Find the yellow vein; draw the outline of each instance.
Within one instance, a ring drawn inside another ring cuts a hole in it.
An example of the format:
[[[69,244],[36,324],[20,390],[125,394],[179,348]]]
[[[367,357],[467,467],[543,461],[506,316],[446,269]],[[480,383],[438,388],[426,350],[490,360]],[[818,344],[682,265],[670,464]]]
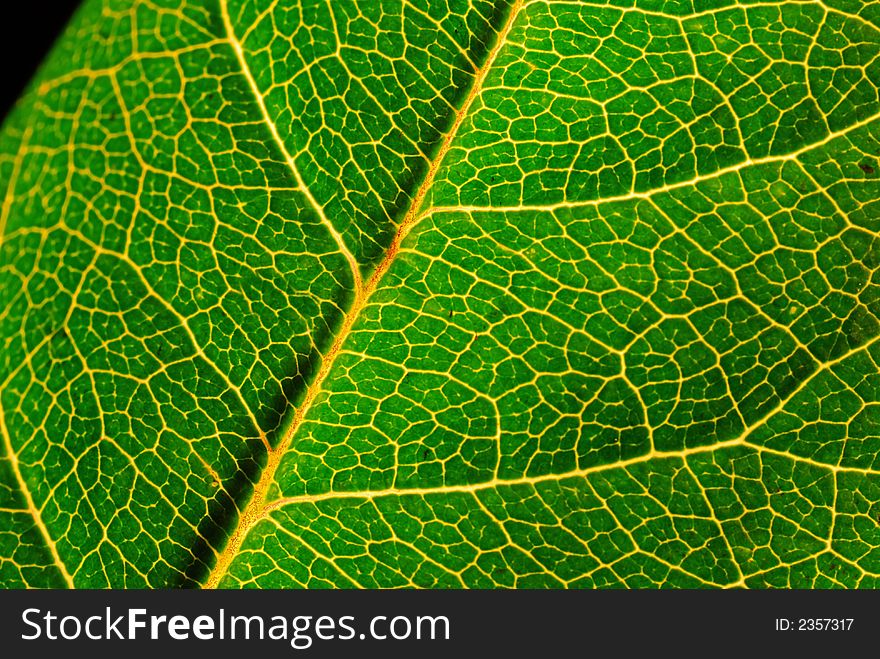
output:
[[[247,81],[261,112],[263,119],[280,151],[293,175],[298,187],[320,219],[322,223],[336,243],[340,252],[346,259],[351,270],[356,287],[360,289],[361,283],[360,269],[353,254],[346,244],[342,236],[326,215],[322,206],[315,198],[303,179],[294,159],[279,133],[276,124],[271,118],[266,105],[265,99],[256,82],[247,63],[242,44],[236,36],[229,13],[227,0],[221,0],[220,5],[224,24],[228,39],[235,53],[242,72]]]
[[[839,138],[847,137],[852,133],[871,124],[880,119],[880,111],[847,127],[831,133],[821,140],[802,147],[792,153],[753,159],[749,158],[736,164],[709,173],[697,175],[687,180],[669,184],[640,192],[634,192],[613,196],[582,201],[566,201],[548,204],[497,206],[478,206],[472,205],[438,206],[425,209],[423,215],[427,216],[439,213],[458,212],[480,212],[491,211],[500,213],[551,211],[569,208],[580,208],[600,206],[607,204],[620,203],[639,199],[647,200],[661,194],[675,191],[734,174],[750,167],[776,163],[797,162],[803,155],[820,148]]]
[[[238,523],[205,584],[207,588],[216,588],[239,549],[249,529],[264,516],[267,496],[274,481],[274,477],[280,462],[321,388],[356,319],[394,260],[405,237],[422,216],[419,211],[443,160],[474,101],[479,95],[488,72],[492,67],[525,0],[517,0],[513,5],[505,23],[482,68],[477,72],[470,90],[432,161],[425,178],[413,198],[412,203],[382,261],[364,284],[358,286],[356,298],[341,327],[334,342],[323,359],[320,367],[300,406],[296,408],[284,433],[283,439],[276,448],[269,453],[267,466],[263,470],[249,502],[242,512]],[[224,17],[228,21],[224,2]]]
[[[27,505],[27,509],[33,520],[53,558],[56,567],[62,576],[68,588],[74,588],[73,580],[61,558],[53,541],[42,519],[41,513],[35,504],[29,490],[21,473],[17,455],[14,451],[6,425],[4,412],[0,404],[0,434],[2,434],[4,447],[20,490],[24,497]]]
[[[710,445],[689,448],[683,450],[666,452],[653,450],[640,456],[617,462],[592,466],[560,473],[554,473],[505,479],[494,478],[484,482],[465,485],[456,485],[401,489],[393,487],[379,490],[351,491],[334,491],[311,495],[301,495],[275,500],[265,506],[265,514],[289,505],[341,499],[373,499],[391,496],[422,496],[440,494],[463,493],[476,494],[483,491],[505,487],[530,486],[583,478],[595,474],[618,469],[624,469],[658,459],[671,459],[682,458],[736,446],[742,446],[743,442],[741,436],[734,439]]]
[[[713,452],[721,449],[741,446],[800,462],[835,473],[852,473],[875,476],[880,475],[880,471],[868,468],[846,467],[822,463],[812,459],[757,444],[748,443],[748,437],[771,418],[783,410],[788,403],[808,386],[817,376],[860,352],[868,350],[880,342],[880,337],[876,337],[869,342],[854,348],[825,363],[797,386],[772,409],[743,430],[737,437],[717,443],[671,451],[658,451],[653,449],[645,454],[621,461],[562,472],[509,479],[493,479],[476,484],[402,489],[393,487],[381,490],[361,491],[334,491],[311,495],[294,496],[276,500],[266,505],[264,514],[287,505],[337,499],[370,499],[388,496],[423,495],[453,493],[476,493],[488,489],[521,485],[533,486],[542,483],[587,477],[593,474],[639,465],[656,459],[672,459]]]

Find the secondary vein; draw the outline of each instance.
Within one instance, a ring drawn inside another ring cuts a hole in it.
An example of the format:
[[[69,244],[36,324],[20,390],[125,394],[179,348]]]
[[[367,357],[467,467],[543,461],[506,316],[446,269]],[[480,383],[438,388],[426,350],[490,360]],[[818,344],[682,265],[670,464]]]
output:
[[[229,14],[227,0],[221,0],[220,5],[224,24],[228,39],[236,55],[239,65],[260,109],[264,122],[268,127],[273,139],[280,151],[293,175],[298,187],[335,242],[341,254],[345,257],[354,279],[355,286],[358,290],[362,285],[360,271],[357,261],[345,242],[343,237],[326,215],[322,206],[316,199],[303,179],[294,158],[287,148],[279,133],[276,125],[270,116],[263,96],[250,70],[245,57],[243,46],[236,36]]]
[[[421,488],[389,488],[378,490],[329,491],[311,495],[302,495],[280,498],[264,505],[264,515],[274,510],[290,505],[340,499],[372,499],[390,496],[419,496],[454,493],[475,493],[489,489],[522,485],[534,486],[545,483],[585,477],[615,469],[624,469],[658,459],[685,459],[689,456],[715,452],[722,449],[743,446],[762,452],[783,457],[836,473],[853,473],[867,476],[879,475],[880,471],[872,468],[851,467],[824,463],[814,459],[748,441],[752,433],[785,408],[790,401],[803,391],[821,374],[861,352],[869,350],[880,342],[880,336],[869,341],[853,348],[824,363],[803,380],[771,409],[733,438],[712,444],[668,451],[651,450],[647,453],[624,460],[561,472],[514,478],[494,478],[484,482],[462,485],[445,485]]]
[[[425,209],[424,216],[443,213],[460,212],[473,213],[490,211],[500,213],[531,212],[551,212],[564,209],[595,207],[638,200],[648,200],[666,193],[670,193],[735,174],[747,169],[776,163],[799,162],[801,157],[815,151],[837,139],[847,137],[880,119],[880,111],[836,131],[830,133],[822,139],[786,154],[772,155],[754,159],[748,158],[735,164],[704,174],[699,174],[689,179],[646,190],[580,201],[565,201],[547,204],[529,204],[502,206],[452,205],[448,206],[435,206]]]
[[[55,565],[69,589],[74,587],[73,580],[58,552],[56,545],[42,519],[40,511],[35,504],[20,469],[17,453],[14,451],[6,425],[5,414],[0,404],[0,433],[3,439],[3,444],[19,488],[26,501],[27,509],[20,512],[28,512],[32,518],[36,527],[41,535],[53,559]]]

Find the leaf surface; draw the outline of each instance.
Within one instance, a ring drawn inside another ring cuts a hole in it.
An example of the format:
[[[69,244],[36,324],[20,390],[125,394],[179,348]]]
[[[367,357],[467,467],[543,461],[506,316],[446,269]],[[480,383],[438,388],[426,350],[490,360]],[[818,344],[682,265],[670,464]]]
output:
[[[880,413],[878,187],[880,144],[880,3],[843,0],[763,2],[616,1],[274,2],[259,0],[152,3],[87,1],[0,135],[0,432],[0,579],[4,585],[353,587],[872,586],[880,570]]]

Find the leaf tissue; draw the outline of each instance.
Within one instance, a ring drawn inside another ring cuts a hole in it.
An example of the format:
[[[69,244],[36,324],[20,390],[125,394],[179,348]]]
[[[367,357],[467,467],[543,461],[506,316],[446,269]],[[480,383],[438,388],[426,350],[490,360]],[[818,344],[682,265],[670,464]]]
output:
[[[7,587],[877,587],[880,562],[880,1],[841,0],[86,0],[0,131],[0,585]]]

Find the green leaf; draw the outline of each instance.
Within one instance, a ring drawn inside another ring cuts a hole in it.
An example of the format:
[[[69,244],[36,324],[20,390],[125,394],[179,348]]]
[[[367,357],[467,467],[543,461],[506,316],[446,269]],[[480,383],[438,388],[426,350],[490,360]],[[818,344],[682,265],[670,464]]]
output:
[[[880,565],[880,1],[502,0],[295,0],[87,1],[0,133],[0,581],[4,586],[437,587],[877,587]]]

